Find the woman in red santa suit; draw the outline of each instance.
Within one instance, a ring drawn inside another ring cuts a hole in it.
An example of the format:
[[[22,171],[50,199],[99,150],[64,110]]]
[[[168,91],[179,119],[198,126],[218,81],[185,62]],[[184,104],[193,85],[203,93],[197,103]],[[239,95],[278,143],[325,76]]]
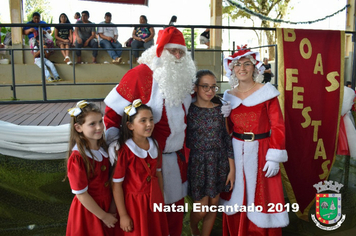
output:
[[[149,105],[152,109],[154,119],[155,127],[153,134],[158,143],[159,147],[162,152],[162,170],[164,185],[164,193],[165,203],[184,206],[184,198],[187,194],[187,179],[186,172],[187,164],[184,158],[184,153],[183,148],[185,137],[186,121],[186,117],[191,101],[191,94],[193,87],[193,81],[196,71],[194,63],[186,47],[183,35],[179,30],[174,27],[169,27],[159,32],[157,44],[145,51],[139,59],[139,65],[127,72],[120,82],[108,95],[105,99],[106,107],[104,119],[106,127],[106,135],[107,141],[112,146],[116,144],[114,140],[118,138],[119,127],[125,107],[130,104],[136,99],[141,99],[143,104]],[[166,212],[169,227],[170,236],[181,235],[183,219],[183,212]],[[111,159],[115,152],[111,152],[109,147],[109,154]],[[172,209],[177,209],[172,206]]]
[[[271,83],[262,84],[255,81],[258,74],[258,68],[263,64],[259,59],[259,53],[248,50],[246,46],[231,56],[224,59],[224,64],[232,89],[224,92],[224,100],[231,102],[231,112],[228,120],[230,130],[233,136],[234,159],[236,168],[236,181],[230,198],[223,200],[225,212],[223,216],[223,235],[244,235],[282,235],[281,227],[289,225],[288,213],[284,207],[283,189],[279,169],[279,163],[287,161],[288,157],[285,148],[285,129],[284,122],[277,97],[279,93]]]

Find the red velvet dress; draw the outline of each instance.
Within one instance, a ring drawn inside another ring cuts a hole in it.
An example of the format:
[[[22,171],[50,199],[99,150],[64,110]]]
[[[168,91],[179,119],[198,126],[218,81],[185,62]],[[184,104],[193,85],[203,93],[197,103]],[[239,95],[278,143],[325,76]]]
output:
[[[240,211],[231,210],[223,214],[224,235],[281,235],[282,232],[280,227],[285,227],[289,224],[288,214],[284,208],[284,201],[283,190],[280,172],[275,176],[269,178],[265,177],[266,172],[263,169],[267,161],[273,161],[278,163],[287,161],[287,154],[285,148],[285,132],[284,123],[277,97],[279,93],[269,82],[244,100],[225,92],[224,99],[231,102],[232,110],[229,118],[229,122],[233,131],[240,134],[247,132],[252,132],[255,134],[262,134],[271,131],[270,137],[248,142],[234,137],[233,142],[234,158],[236,170],[235,183],[230,199],[223,202],[225,207],[236,205],[250,207],[244,213],[241,207]],[[276,211],[276,205],[283,208]],[[251,208],[251,206],[258,206],[260,209]]]
[[[133,222],[133,231],[129,232],[123,232],[123,235],[134,236],[148,236],[152,235],[159,236],[165,236],[169,235],[168,230],[168,226],[166,216],[164,212],[153,212],[150,208],[150,190],[152,181],[148,179],[149,176],[140,158],[143,158],[150,168],[152,175],[155,175],[156,171],[161,169],[160,160],[158,163],[158,151],[151,138],[149,139],[150,145],[150,149],[146,151],[140,148],[130,138],[119,152],[116,167],[113,178],[113,182],[123,182],[122,187],[123,187],[126,209]]]
[[[75,194],[83,193],[87,191],[95,201],[104,211],[108,212],[111,203],[112,197],[109,181],[109,170],[110,164],[108,159],[108,155],[101,147],[99,151],[91,150],[95,158],[95,175],[90,176],[89,180],[88,180],[84,162],[76,146],[72,149],[72,153],[68,160],[67,169],[68,167],[68,177],[72,191]],[[109,230],[100,219],[86,209],[81,203],[76,196],[75,196],[72,202],[69,212],[66,235],[69,236],[100,236],[109,235]],[[86,153],[88,157],[92,158],[88,150]]]

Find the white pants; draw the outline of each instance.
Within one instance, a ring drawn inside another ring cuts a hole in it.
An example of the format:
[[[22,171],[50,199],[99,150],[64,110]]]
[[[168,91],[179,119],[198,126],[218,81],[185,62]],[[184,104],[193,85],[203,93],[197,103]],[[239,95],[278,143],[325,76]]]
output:
[[[46,58],[44,58],[44,65],[45,65],[44,69],[45,73],[45,77],[48,78],[50,77],[50,73],[47,68],[48,67],[49,67],[54,77],[57,78],[59,76],[54,65],[51,61]],[[41,67],[41,58],[35,58],[35,62],[34,62],[40,69]]]

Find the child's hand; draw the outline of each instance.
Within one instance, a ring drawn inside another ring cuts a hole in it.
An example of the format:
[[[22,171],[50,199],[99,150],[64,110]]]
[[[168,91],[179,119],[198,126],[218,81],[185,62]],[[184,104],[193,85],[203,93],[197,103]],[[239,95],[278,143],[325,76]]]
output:
[[[123,231],[127,232],[131,232],[133,229],[133,224],[132,220],[129,215],[123,215],[125,216],[120,216],[120,227]]]
[[[106,213],[104,217],[103,216],[102,220],[104,223],[108,228],[112,228],[115,227],[115,223],[118,221],[116,217],[114,216],[117,214]]]
[[[230,171],[227,177],[227,179],[225,185],[228,185],[230,181],[230,185],[231,185],[229,190],[230,192],[233,188],[235,180],[235,173],[234,171]]]

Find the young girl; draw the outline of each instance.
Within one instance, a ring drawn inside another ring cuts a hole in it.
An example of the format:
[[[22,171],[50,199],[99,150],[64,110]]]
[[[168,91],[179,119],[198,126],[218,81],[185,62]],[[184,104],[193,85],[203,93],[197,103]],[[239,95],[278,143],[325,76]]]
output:
[[[158,210],[154,210],[153,202],[158,206],[164,206],[163,193],[163,184],[161,170],[162,157],[155,140],[150,137],[154,127],[153,117],[151,108],[141,103],[141,99],[133,100],[132,105],[126,107],[122,119],[119,140],[120,147],[118,154],[117,162],[113,178],[113,193],[115,201],[120,218],[120,226],[123,231],[123,235],[138,236],[147,236],[151,235],[160,236],[164,236],[168,235],[168,226],[165,213]]]
[[[55,31],[56,45],[60,47],[62,49],[69,49],[73,41],[73,30],[72,26],[68,25],[65,25],[66,24],[70,24],[70,22],[66,14],[62,13],[59,17],[59,22],[60,24],[64,24],[63,26],[57,26],[55,27]],[[62,50],[61,52],[64,57],[64,62],[65,62],[69,65],[73,64],[69,56],[69,50]]]
[[[190,150],[188,169],[188,194],[193,198],[195,205],[206,206],[217,206],[218,204],[220,193],[224,191],[231,190],[233,187],[235,176],[235,170],[231,140],[226,129],[225,120],[221,114],[221,104],[212,103],[212,100],[215,96],[218,89],[215,76],[210,70],[199,70],[196,75],[197,79],[195,83],[196,101],[189,108],[187,119],[187,146]],[[190,216],[190,226],[192,235],[210,235],[216,216],[216,212],[195,212],[193,211]],[[198,222],[203,219],[202,231],[200,232],[198,228]]]
[[[112,202],[112,196],[110,188],[109,175],[109,170],[110,164],[108,158],[107,149],[103,135],[104,128],[101,111],[95,104],[84,101],[80,101],[75,108],[69,109],[69,113],[72,117],[71,122],[69,148],[69,154],[67,160],[67,174],[72,191],[75,195],[70,208],[67,226],[66,236],[86,235],[101,236],[108,235],[110,228],[114,227],[117,220],[114,214],[108,212]],[[111,212],[115,212],[115,208]]]

